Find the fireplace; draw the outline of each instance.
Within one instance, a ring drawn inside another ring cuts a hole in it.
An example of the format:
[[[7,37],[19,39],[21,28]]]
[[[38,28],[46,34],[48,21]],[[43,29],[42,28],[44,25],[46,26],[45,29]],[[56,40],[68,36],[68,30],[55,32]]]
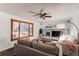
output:
[[[59,37],[61,35],[61,31],[52,31],[51,34],[52,37]]]
[[[47,31],[46,34],[46,36],[53,37],[60,37],[61,33],[61,31]]]

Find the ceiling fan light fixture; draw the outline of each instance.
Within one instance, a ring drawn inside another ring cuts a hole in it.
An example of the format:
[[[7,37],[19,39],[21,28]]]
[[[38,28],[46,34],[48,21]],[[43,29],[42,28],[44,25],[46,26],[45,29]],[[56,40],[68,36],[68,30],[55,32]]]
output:
[[[53,17],[47,14],[49,13],[43,12],[43,9],[41,9],[39,13],[31,11],[29,12],[35,15],[32,16],[34,17],[39,16],[40,19],[41,17],[44,21],[45,18],[49,18]]]

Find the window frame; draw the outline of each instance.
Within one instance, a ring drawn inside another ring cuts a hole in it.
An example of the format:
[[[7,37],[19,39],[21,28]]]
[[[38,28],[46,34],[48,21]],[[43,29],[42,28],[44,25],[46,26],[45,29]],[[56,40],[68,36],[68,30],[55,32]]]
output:
[[[13,19],[11,19],[11,41],[17,40],[17,39],[30,37],[34,35],[34,23],[22,21]],[[23,37],[20,37],[20,32],[21,34],[20,29],[20,27],[21,23],[25,23],[28,24],[28,35]],[[19,26],[18,33],[18,38],[13,39],[13,28],[14,30],[13,26],[13,22],[18,22],[19,24],[18,28]],[[32,35],[30,35],[30,24],[32,24]]]

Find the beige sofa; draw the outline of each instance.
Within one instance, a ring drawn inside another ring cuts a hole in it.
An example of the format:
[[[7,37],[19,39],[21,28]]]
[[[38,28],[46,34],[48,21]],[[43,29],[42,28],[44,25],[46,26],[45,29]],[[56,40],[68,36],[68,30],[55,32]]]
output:
[[[19,43],[15,44],[15,47],[16,55],[21,56],[57,56],[59,52],[58,48],[57,47],[52,45],[53,46],[46,44],[42,43],[41,41],[37,42],[35,39],[35,41],[25,40],[18,40],[18,42]]]

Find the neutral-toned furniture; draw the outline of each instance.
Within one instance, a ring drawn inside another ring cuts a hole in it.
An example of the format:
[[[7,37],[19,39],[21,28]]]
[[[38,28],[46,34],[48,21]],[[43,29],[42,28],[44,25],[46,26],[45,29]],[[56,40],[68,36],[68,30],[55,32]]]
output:
[[[51,43],[57,46],[59,50],[58,56],[63,56],[62,45],[59,41],[51,41]]]
[[[59,50],[59,54],[57,55],[62,56],[79,56],[79,45],[78,44],[74,44],[75,48],[74,47],[74,51],[71,51],[65,42],[53,41],[50,43],[55,43]]]
[[[73,51],[71,50],[70,49],[66,43],[65,42],[61,42],[57,41],[59,42],[55,42],[57,47],[59,48],[59,55],[61,56],[65,55],[63,56],[78,56],[79,54],[79,45],[78,44],[74,44],[75,47]]]
[[[59,39],[59,37],[54,37],[46,36],[42,36],[41,38],[46,40],[47,39],[51,41],[58,41]]]
[[[29,56],[27,55],[32,56],[52,56],[50,55],[54,56],[57,56],[59,53],[59,49],[54,45],[50,45],[46,44],[41,41],[36,42],[38,41],[36,40],[31,41],[29,40],[19,40],[17,44],[15,44],[15,47],[16,55],[20,55],[21,57],[21,55],[25,56]]]
[[[79,46],[79,45],[75,44],[75,46],[74,51],[71,51],[67,45],[68,44],[63,43],[62,46],[62,54],[68,56],[78,56],[79,54],[79,50],[78,52]]]

